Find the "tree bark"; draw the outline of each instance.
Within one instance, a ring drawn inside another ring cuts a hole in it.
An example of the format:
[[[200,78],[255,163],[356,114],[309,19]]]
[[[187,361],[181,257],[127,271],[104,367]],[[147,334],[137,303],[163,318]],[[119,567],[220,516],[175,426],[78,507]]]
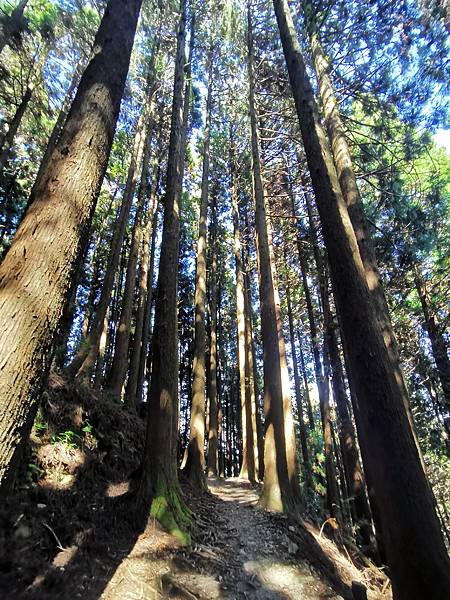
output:
[[[158,30],[153,46],[148,73],[146,89],[146,98],[143,153],[137,201],[131,235],[131,239],[121,311],[115,338],[115,349],[113,359],[106,386],[116,397],[121,397],[125,382],[129,360],[129,346],[133,308],[136,285],[136,275],[140,249],[143,235],[143,226],[142,222],[147,192],[147,178],[151,152],[151,147],[154,125],[154,98],[157,86],[156,67],[156,60],[158,56],[160,47],[160,34]],[[153,222],[153,216],[156,205],[150,208],[149,221]],[[129,402],[128,394],[125,399],[128,405],[134,406],[134,402]]]
[[[129,343],[136,284],[136,275],[140,249],[142,242],[143,226],[142,222],[147,190],[147,176],[150,157],[150,150],[153,127],[149,123],[146,128],[146,139],[144,155],[141,168],[141,177],[131,236],[131,241],[128,259],[124,292],[122,298],[122,304],[120,316],[116,331],[114,356],[106,386],[116,397],[121,397],[127,373],[129,350]],[[152,222],[156,206],[152,205],[148,219]],[[150,96],[149,101],[153,101]]]
[[[37,390],[45,371],[45,357],[57,328],[71,285],[72,277],[85,250],[94,209],[108,160],[126,77],[141,1],[110,0],[98,32],[95,43],[96,51],[84,74],[61,135],[36,194],[36,200],[30,207],[17,232],[12,245],[0,268],[0,357],[2,406],[0,410],[0,488],[2,493],[6,490],[18,459],[22,444],[29,434],[37,407]]]
[[[248,20],[247,41],[248,49],[249,102],[251,126],[251,138],[255,203],[255,221],[259,262],[259,280],[261,320],[264,362],[265,464],[265,470],[262,494],[259,501],[260,506],[276,511],[295,512],[301,504],[300,491],[297,475],[295,435],[290,395],[289,376],[287,367],[280,306],[276,280],[276,275],[271,236],[271,228],[266,212],[266,201],[262,178],[255,97],[253,41],[250,4],[247,8]]]
[[[370,235],[346,137],[336,98],[329,74],[329,65],[320,41],[320,37],[314,17],[314,10],[310,0],[304,3],[305,22],[308,31],[315,71],[317,75],[319,86],[319,94],[324,114],[325,123],[340,187],[355,234],[361,259],[363,265],[375,315],[380,324],[384,340],[392,366],[402,379],[402,397],[407,403],[405,407],[416,444],[424,468],[425,468],[415,428],[408,397],[408,392],[403,377],[395,336],[383,287],[377,263],[375,248]]]
[[[450,575],[449,562],[435,510],[433,497],[424,473],[405,407],[408,401],[404,396],[401,373],[394,369],[384,341],[381,325],[376,317],[355,235],[341,191],[332,159],[318,115],[316,104],[299,45],[287,0],[273,0],[312,182],[317,202],[330,263],[334,291],[342,327],[343,339],[360,410],[357,423],[360,442],[364,446],[363,459],[369,466],[371,482],[379,505],[383,507],[380,516],[395,600],[414,600],[446,597],[450,588]]]
[[[17,108],[15,113],[9,124],[7,133],[2,140],[0,147],[0,177],[8,159],[9,153],[14,141],[15,137],[20,126],[24,115],[32,96],[33,90],[32,86],[27,88],[18,107]]]
[[[312,343],[315,374],[319,397],[324,445],[325,467],[327,487],[327,504],[330,515],[341,522],[339,497],[335,469],[333,459],[333,447],[331,431],[329,381],[329,374],[326,368],[325,344],[323,350],[323,365],[321,357],[320,337],[307,276],[308,272],[308,261],[298,227],[296,233],[296,241],[301,272],[302,286],[304,291]],[[292,216],[296,217],[295,202],[292,190],[288,184],[288,192],[291,198],[291,208]],[[319,274],[319,288],[321,287]]]
[[[197,489],[206,489],[206,483],[204,471],[205,409],[206,373],[205,363],[206,337],[205,315],[206,309],[206,279],[207,275],[206,258],[207,220],[209,193],[210,148],[213,74],[214,52],[214,46],[211,45],[208,55],[208,85],[203,147],[203,163],[196,258],[195,291],[194,299],[195,305],[193,375],[190,423],[190,432],[185,469],[187,477]]]
[[[164,217],[155,312],[155,323],[152,341],[152,374],[148,402],[147,427],[141,477],[136,498],[138,511],[147,514],[150,504],[150,514],[159,520],[170,532],[186,541],[187,534],[184,530],[189,520],[186,507],[181,499],[177,473],[177,461],[178,371],[178,342],[177,293],[180,223],[179,211],[181,198],[180,173],[185,148],[181,147],[183,119],[183,95],[185,67],[186,13],[186,0],[181,0],[175,66],[173,98],[164,208]]]
[[[301,446],[303,459],[303,466],[306,485],[309,490],[312,490],[313,485],[311,468],[308,445],[307,432],[304,420],[304,414],[301,393],[300,377],[298,368],[297,353],[295,344],[294,323],[292,309],[292,305],[289,281],[286,281],[286,296],[288,311],[288,318],[290,338],[291,351],[294,374],[294,379],[297,408]],[[286,262],[286,254],[285,256],[285,264]]]
[[[239,220],[238,193],[236,181],[236,174],[234,150],[234,141],[230,135],[230,164],[231,186],[231,196],[234,236],[234,249],[236,280],[237,353],[239,380],[239,394],[241,414],[242,442],[242,460],[239,477],[248,479],[252,482],[256,481],[256,469],[257,461],[255,456],[254,437],[251,397],[249,382],[250,374],[248,356],[249,347],[246,335],[246,307],[242,257],[241,240]]]
[[[327,264],[320,253],[312,209],[309,197],[305,189],[305,200],[309,223],[310,238],[313,249],[318,274],[319,274],[326,346],[332,373],[332,387],[339,420],[339,435],[342,452],[348,495],[351,499],[352,511],[361,536],[362,542],[370,549],[374,550],[374,538],[371,523],[371,514],[367,496],[364,476],[360,462],[354,429],[345,388],[343,368],[339,351],[335,325],[331,311]]]
[[[209,417],[208,438],[207,461],[208,476],[216,477],[219,473],[218,448],[220,437],[220,427],[218,397],[218,379],[217,375],[218,363],[217,340],[217,306],[218,300],[217,277],[217,228],[216,203],[214,198],[212,202],[212,212],[210,232],[211,246],[210,293],[210,370],[209,399]]]
[[[96,309],[94,318],[84,345],[78,351],[68,369],[68,374],[80,381],[89,381],[97,356],[107,310],[110,303],[115,278],[120,259],[125,231],[131,208],[138,177],[138,171],[143,155],[148,104],[147,103],[141,111],[136,128],[130,162],[121,207],[115,224],[101,294]],[[151,91],[152,73],[149,73],[147,92]]]

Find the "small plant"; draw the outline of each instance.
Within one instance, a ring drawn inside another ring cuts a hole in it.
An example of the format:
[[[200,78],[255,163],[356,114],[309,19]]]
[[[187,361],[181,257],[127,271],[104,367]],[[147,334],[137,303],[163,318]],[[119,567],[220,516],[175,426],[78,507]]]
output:
[[[28,463],[26,471],[26,478],[28,482],[34,485],[41,476],[42,475],[44,471],[40,468],[34,463]]]
[[[92,434],[93,430],[93,426],[86,420],[83,425],[82,430],[85,433]]]
[[[62,432],[52,435],[50,439],[50,443],[54,444],[58,443],[62,443],[70,448],[74,449],[78,447],[78,443],[79,437],[75,432],[71,430],[66,431]]]
[[[37,435],[40,436],[44,434],[48,429],[48,426],[42,415],[41,409],[39,409],[37,413],[36,418],[34,424],[34,429]]]

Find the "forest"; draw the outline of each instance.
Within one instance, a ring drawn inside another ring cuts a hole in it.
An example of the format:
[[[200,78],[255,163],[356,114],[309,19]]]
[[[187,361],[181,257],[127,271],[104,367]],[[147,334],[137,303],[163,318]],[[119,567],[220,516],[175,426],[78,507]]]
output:
[[[7,600],[255,599],[260,600],[450,600],[450,85],[450,4],[441,0],[0,0],[0,598]]]

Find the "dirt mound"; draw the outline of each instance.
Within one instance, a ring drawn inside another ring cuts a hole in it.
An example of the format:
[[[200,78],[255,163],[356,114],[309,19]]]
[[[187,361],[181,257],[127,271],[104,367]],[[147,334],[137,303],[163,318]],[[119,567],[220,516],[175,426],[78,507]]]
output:
[[[102,536],[101,532],[115,521],[111,505],[113,496],[121,495],[127,488],[129,475],[138,468],[142,455],[144,439],[144,423],[135,412],[103,394],[98,394],[87,388],[74,385],[57,375],[51,375],[47,389],[43,394],[40,407],[17,479],[14,492],[6,506],[2,507],[0,514],[0,588],[8,591],[1,597],[17,599],[26,587],[40,586],[40,579],[52,587],[78,549],[92,550],[97,547]],[[126,524],[115,524],[119,536],[131,537]],[[41,588],[36,597],[46,597]]]

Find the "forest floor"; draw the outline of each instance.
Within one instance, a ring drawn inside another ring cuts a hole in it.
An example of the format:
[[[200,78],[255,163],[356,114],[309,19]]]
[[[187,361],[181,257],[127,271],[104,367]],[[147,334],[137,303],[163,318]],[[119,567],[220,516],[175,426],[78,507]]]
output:
[[[333,600],[354,598],[350,589],[353,581],[363,582],[369,589],[368,600],[389,600],[391,596],[384,581],[369,569],[355,566],[357,559],[322,535],[314,523],[267,512],[257,508],[260,486],[236,478],[208,480],[209,493],[199,495],[184,484],[185,499],[194,517],[191,545],[183,547],[177,539],[163,531],[152,517],[139,532],[124,518],[127,504],[120,499],[129,489],[128,475],[138,467],[142,451],[143,425],[139,417],[103,398],[100,404],[95,397],[68,387],[62,379],[52,381],[44,407],[41,424],[32,436],[27,463],[8,506],[0,507],[0,598],[7,600],[139,600],[180,599]]]

